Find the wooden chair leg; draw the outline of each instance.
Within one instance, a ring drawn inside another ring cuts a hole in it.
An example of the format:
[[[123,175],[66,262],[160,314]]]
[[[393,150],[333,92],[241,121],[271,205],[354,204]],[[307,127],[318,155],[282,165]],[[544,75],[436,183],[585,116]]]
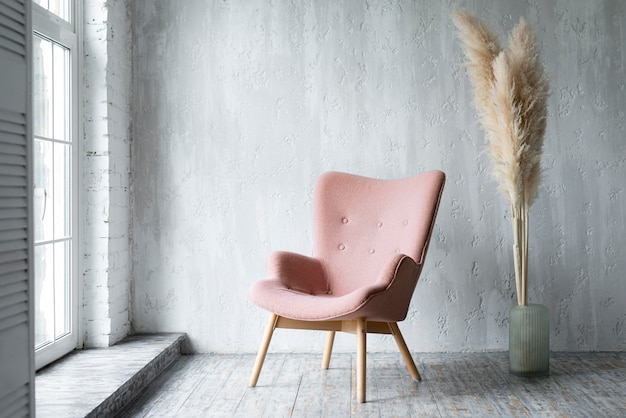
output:
[[[322,363],[322,369],[328,369],[332,352],[333,344],[334,343],[335,331],[330,331],[327,333],[327,337],[323,356]]]
[[[366,347],[367,325],[365,318],[357,318],[356,323],[357,349],[357,370],[356,375],[357,385],[356,390],[357,402],[362,403],[366,402]]]
[[[278,320],[278,315],[271,313],[268,324],[266,328],[265,333],[258,352],[251,377],[250,376],[249,385],[251,387],[255,387],[257,383],[268,349],[272,336]]]
[[[421,381],[421,377],[412,357],[407,346],[398,326],[396,322],[390,323],[388,324],[401,353],[407,368],[412,378],[416,381]]]

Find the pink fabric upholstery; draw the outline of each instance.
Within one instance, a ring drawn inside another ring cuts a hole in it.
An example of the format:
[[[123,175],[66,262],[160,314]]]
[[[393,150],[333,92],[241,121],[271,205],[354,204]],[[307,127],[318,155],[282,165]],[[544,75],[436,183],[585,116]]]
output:
[[[312,321],[366,317],[370,321],[398,322],[405,319],[413,292],[423,265],[446,176],[441,171],[430,171],[413,177],[396,180],[380,180],[331,171],[322,175],[316,185],[314,197],[314,241],[312,257],[286,252],[275,252],[268,258],[267,279],[255,282],[250,291],[252,301],[260,307],[284,317]]]

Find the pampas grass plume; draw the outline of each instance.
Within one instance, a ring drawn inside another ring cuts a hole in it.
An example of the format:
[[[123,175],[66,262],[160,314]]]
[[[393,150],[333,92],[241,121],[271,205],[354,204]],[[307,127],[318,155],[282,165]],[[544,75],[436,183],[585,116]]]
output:
[[[508,36],[508,48],[502,49],[496,36],[481,20],[464,11],[456,10],[452,16],[467,60],[465,64],[470,79],[474,87],[474,104],[485,132],[486,146],[491,158],[493,175],[498,182],[500,190],[510,203],[514,236],[514,255],[518,304],[527,305],[528,223],[528,210],[537,197],[537,191],[541,176],[540,164],[547,117],[548,80],[540,61],[535,36],[527,22],[522,18]]]

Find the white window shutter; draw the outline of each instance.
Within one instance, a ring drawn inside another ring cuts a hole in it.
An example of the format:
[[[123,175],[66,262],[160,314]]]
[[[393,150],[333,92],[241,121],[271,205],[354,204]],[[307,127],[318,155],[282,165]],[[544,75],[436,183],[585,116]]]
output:
[[[32,198],[31,175],[31,140],[32,136],[31,107],[31,49],[32,41],[30,0],[0,0],[0,417],[35,416],[34,393],[34,364],[32,302],[32,222],[30,211]]]

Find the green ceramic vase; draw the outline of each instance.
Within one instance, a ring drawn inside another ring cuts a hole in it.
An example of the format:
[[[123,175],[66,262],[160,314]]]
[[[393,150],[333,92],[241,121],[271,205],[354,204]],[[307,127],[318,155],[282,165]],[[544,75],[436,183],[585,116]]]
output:
[[[525,306],[517,305],[510,309],[509,316],[509,369],[511,374],[524,377],[532,377],[547,376],[549,372],[549,309],[541,304],[530,304]]]

